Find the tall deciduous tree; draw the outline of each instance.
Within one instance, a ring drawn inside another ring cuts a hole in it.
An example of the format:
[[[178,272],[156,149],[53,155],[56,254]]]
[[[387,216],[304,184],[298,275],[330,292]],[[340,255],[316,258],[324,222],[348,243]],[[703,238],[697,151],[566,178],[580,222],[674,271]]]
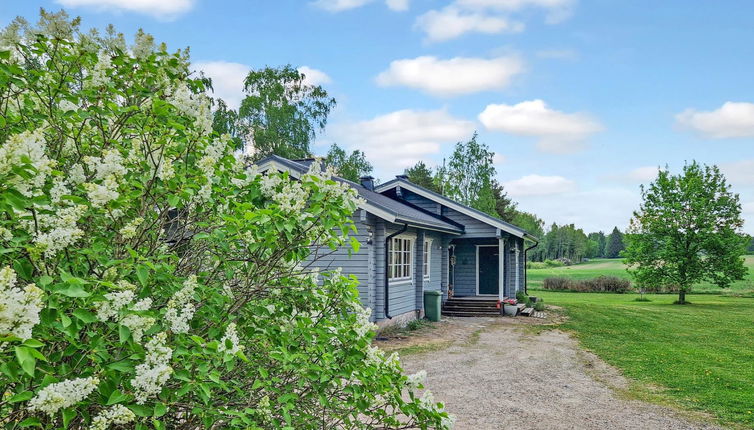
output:
[[[452,155],[438,170],[436,179],[443,194],[461,203],[475,208],[491,215],[496,215],[495,200],[492,191],[493,178],[496,173],[493,163],[494,152],[490,151],[487,145],[477,142],[477,132],[468,142],[458,142]]]
[[[310,157],[310,145],[317,133],[326,127],[328,115],[336,103],[321,86],[308,84],[305,79],[305,75],[289,65],[277,68],[266,67],[259,70],[252,70],[247,76],[244,82],[244,90],[247,95],[243,100],[239,109],[239,126],[247,144],[253,139],[253,157],[257,159],[273,154],[292,159]]]
[[[340,177],[359,183],[361,177],[369,174],[373,171],[373,167],[366,157],[363,151],[355,150],[349,154],[343,149],[333,142],[324,160],[326,164],[335,168]]]
[[[605,253],[607,258],[616,258],[620,257],[620,253],[625,249],[623,238],[623,234],[616,226],[608,237],[607,242],[606,249]]]
[[[672,175],[667,171],[660,171],[657,179],[646,188],[642,187],[643,202],[632,218],[625,255],[629,270],[638,283],[651,287],[669,287],[677,289],[679,293],[678,303],[686,304],[686,293],[698,282],[707,280],[721,287],[728,287],[733,281],[742,279],[747,271],[741,257],[745,251],[746,239],[741,230],[743,224],[739,196],[731,191],[725,178],[716,166],[707,166],[693,162],[684,166],[682,175]]]
[[[492,194],[495,204],[495,212],[498,217],[507,222],[513,222],[513,221],[517,214],[517,203],[510,198],[502,185],[497,180],[493,180],[491,188]]]

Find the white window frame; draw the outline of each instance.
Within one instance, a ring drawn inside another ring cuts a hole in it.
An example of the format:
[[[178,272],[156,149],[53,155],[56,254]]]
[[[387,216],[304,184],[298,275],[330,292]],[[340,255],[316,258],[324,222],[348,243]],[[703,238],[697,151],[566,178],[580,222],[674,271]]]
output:
[[[423,257],[423,280],[429,281],[431,277],[431,257],[432,239],[430,238],[424,240]]]
[[[399,235],[390,239],[387,266],[388,264],[388,279],[390,283],[409,282],[413,280],[414,272],[414,250],[415,236],[403,235]],[[400,261],[400,264],[395,264],[394,261]]]

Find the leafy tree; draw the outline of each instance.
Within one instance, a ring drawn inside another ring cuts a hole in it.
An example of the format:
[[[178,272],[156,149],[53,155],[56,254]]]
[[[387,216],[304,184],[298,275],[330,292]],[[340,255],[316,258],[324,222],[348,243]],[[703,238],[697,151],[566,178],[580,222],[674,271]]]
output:
[[[333,143],[330,148],[324,160],[325,164],[334,167],[340,177],[359,183],[360,178],[369,174],[373,171],[373,167],[370,162],[366,159],[365,153],[359,150],[354,150],[351,154],[347,154],[345,150],[339,147],[337,144]]]
[[[18,19],[0,34],[0,303],[0,421],[4,428],[89,429],[117,428],[194,430],[204,428],[448,428],[448,415],[428,396],[419,399],[420,379],[403,376],[397,356],[387,356],[371,344],[374,326],[359,301],[356,282],[333,272],[308,269],[318,247],[351,250],[348,234],[358,202],[355,190],[315,167],[295,182],[284,174],[259,175],[244,166],[228,137],[215,134],[204,80],[190,78],[189,59],[184,52],[171,53],[140,31],[131,47],[114,33],[103,36],[79,30],[77,20],[43,11],[39,25],[33,27]]]
[[[652,288],[667,287],[679,290],[679,304],[686,304],[686,293],[698,282],[707,280],[721,287],[727,287],[735,280],[743,279],[746,272],[742,257],[747,242],[741,231],[743,224],[739,196],[731,191],[725,178],[716,166],[707,166],[693,162],[684,166],[683,173],[674,176],[665,170],[660,172],[656,180],[646,188],[642,186],[643,202],[632,218],[625,255],[629,270],[639,284]]]
[[[625,248],[622,232],[616,226],[611,233],[607,239],[607,243],[606,247],[605,256],[608,258],[616,258],[620,257],[621,253]]]
[[[418,185],[438,193],[442,193],[435,179],[432,171],[423,161],[419,161],[413,166],[405,170],[404,174],[408,176],[408,180]]]
[[[605,257],[606,253],[607,238],[603,232],[599,231],[600,232],[590,233],[588,236],[589,240],[593,241],[597,243],[597,247],[595,257]]]
[[[493,164],[494,153],[489,150],[488,146],[477,141],[476,131],[468,142],[458,142],[451,157],[436,171],[436,180],[442,193],[446,196],[461,203],[492,215],[497,215],[496,208],[496,202],[492,190],[492,185],[496,171]]]
[[[213,113],[213,130],[220,135],[228,134],[235,149],[244,150],[244,143],[240,136],[238,128],[238,113],[234,110],[229,108],[225,102],[221,99],[216,100],[217,105],[215,110]]]
[[[749,243],[747,247],[747,253],[752,254],[754,254],[754,236],[749,236],[748,239]]]
[[[329,113],[336,103],[321,86],[306,84],[305,75],[290,65],[277,68],[266,67],[262,69],[250,71],[244,82],[244,90],[247,95],[242,101],[238,114],[238,121],[241,134],[248,145],[253,140],[253,155],[256,160],[272,154],[292,159],[306,158],[310,156],[310,145],[317,133],[326,126]]]

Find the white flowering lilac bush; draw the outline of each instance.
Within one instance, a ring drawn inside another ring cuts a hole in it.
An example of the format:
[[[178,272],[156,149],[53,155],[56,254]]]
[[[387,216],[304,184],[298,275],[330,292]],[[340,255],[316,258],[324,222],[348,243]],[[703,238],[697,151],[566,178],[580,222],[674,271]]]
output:
[[[334,248],[348,244],[358,196],[317,166],[294,182],[284,174],[259,175],[234,154],[226,137],[213,134],[205,80],[191,78],[186,52],[171,53],[140,31],[131,47],[111,30],[104,34],[80,32],[78,20],[44,12],[38,26],[17,19],[0,34],[0,425],[4,428],[136,429],[267,428],[448,428],[448,415],[428,396],[418,396],[421,380],[404,376],[396,356],[387,357],[371,345],[372,325],[358,300],[354,281],[334,272],[318,273],[307,270],[315,246]]]

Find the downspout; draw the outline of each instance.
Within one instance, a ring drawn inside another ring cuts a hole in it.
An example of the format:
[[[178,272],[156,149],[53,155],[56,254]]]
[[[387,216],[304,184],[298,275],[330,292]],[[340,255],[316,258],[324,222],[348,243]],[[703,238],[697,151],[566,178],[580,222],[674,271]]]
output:
[[[392,319],[389,313],[389,267],[388,263],[389,259],[389,244],[391,239],[396,236],[406,231],[408,227],[408,224],[404,224],[402,229],[389,235],[385,238],[384,257],[384,279],[384,310],[385,318]]]
[[[533,245],[529,247],[524,250],[524,292],[528,297],[528,290],[527,265],[527,255],[528,251],[537,247],[539,243],[538,241],[535,241]]]

